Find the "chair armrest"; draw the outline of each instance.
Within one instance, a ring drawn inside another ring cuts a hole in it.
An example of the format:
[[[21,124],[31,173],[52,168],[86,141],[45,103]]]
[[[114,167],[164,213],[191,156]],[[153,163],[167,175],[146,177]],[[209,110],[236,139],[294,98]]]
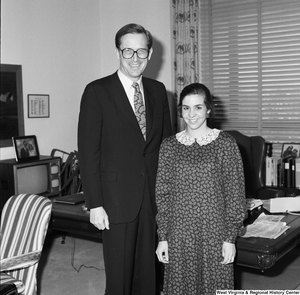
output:
[[[31,266],[38,262],[40,258],[42,250],[37,250],[28,253],[3,259],[0,260],[0,266],[1,272],[14,270],[22,268],[26,268]]]

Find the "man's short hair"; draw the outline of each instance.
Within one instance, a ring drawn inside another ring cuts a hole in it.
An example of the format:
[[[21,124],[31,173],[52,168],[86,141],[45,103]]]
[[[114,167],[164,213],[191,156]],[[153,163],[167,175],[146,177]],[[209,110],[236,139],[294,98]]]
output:
[[[147,39],[147,43],[148,49],[151,49],[152,48],[153,40],[151,33],[143,27],[141,25],[133,23],[131,23],[122,27],[117,33],[115,37],[115,44],[116,48],[120,49],[120,47],[122,40],[121,40],[124,35],[129,34],[145,34],[145,35]]]

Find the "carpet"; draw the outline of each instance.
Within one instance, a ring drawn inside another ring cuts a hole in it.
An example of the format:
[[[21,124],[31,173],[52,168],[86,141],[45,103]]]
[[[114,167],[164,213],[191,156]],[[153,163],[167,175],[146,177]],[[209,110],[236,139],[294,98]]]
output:
[[[97,241],[70,237],[66,237],[65,244],[61,244],[62,239],[58,236],[54,236],[50,234],[46,239],[38,270],[38,295],[77,295],[103,295],[105,292],[105,275],[102,251],[102,244]],[[287,290],[300,289],[300,245],[299,245],[281,259],[271,268],[262,273],[258,270],[239,266],[235,266],[235,274],[236,288],[244,290]]]
[[[39,295],[56,295],[60,294],[67,295],[81,294],[98,295],[104,294],[105,290],[105,274],[101,243],[94,241],[70,237],[66,237],[65,244],[61,243],[62,239],[59,237],[48,237],[45,244],[39,266],[38,275],[39,286],[38,284]]]

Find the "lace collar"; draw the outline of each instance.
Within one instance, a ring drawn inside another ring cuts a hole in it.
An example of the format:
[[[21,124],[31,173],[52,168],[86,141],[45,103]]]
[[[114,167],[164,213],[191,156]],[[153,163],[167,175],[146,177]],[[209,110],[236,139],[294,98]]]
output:
[[[216,129],[213,129],[210,133],[203,137],[199,138],[194,138],[190,137],[187,135],[185,130],[180,132],[176,134],[176,139],[182,144],[189,146],[196,142],[200,145],[200,146],[209,144],[210,143],[216,139],[219,136],[220,130]]]

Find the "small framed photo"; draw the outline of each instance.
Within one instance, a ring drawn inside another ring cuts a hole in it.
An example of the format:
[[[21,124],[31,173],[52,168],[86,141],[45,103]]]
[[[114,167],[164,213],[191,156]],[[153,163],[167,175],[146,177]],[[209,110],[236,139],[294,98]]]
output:
[[[28,97],[28,118],[46,118],[50,117],[49,100],[49,95],[43,94],[29,94]]]
[[[300,156],[300,143],[283,143],[282,148],[281,158],[285,158],[293,156],[295,158],[299,158]]]
[[[13,144],[15,149],[16,159],[19,162],[23,162],[40,159],[39,158],[39,152],[37,140],[35,135],[28,135],[30,136],[13,137]]]

